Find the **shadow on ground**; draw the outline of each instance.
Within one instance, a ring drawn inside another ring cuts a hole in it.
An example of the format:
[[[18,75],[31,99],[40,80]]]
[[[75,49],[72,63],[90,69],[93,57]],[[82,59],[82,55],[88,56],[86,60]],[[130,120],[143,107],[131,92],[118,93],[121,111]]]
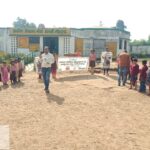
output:
[[[43,83],[43,80],[42,79],[38,79],[38,83]]]
[[[20,82],[16,84],[4,85],[0,86],[0,91],[3,90],[5,90],[9,88],[10,87],[15,89],[16,88],[20,88],[24,86],[24,83],[22,82]]]
[[[9,88],[9,85],[2,85],[0,88],[0,90],[4,90]]]
[[[51,102],[53,101],[57,103],[58,105],[62,105],[64,102],[66,100],[62,97],[60,97],[56,95],[49,93],[51,94],[46,94],[47,96],[48,101]]]
[[[57,79],[57,82],[61,82],[70,81],[74,81],[87,80],[98,79],[102,79],[108,81],[108,79],[104,77],[95,75],[78,75],[74,76],[70,76]]]
[[[118,80],[118,76],[114,75],[109,75],[109,79],[110,78],[114,80]]]
[[[20,82],[16,84],[11,84],[11,87],[14,88],[20,88],[24,86],[24,83],[22,82]]]

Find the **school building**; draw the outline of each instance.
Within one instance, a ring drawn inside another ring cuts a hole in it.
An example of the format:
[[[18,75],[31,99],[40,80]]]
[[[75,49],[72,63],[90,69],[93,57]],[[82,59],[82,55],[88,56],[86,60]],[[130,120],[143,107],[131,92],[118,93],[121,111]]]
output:
[[[83,28],[79,29],[72,29],[72,36],[76,37],[75,44],[75,49],[76,51],[80,51],[82,52],[84,56],[88,56],[89,53],[91,49],[94,49],[96,52],[97,56],[100,56],[101,52],[104,51],[105,51],[106,47],[112,52],[114,57],[123,49],[127,50],[128,52],[129,48],[130,32],[119,30],[115,28]]]
[[[88,56],[90,52],[91,49],[95,49],[98,58],[99,57],[100,57],[101,52],[106,50],[106,46],[113,53],[114,57],[123,49],[129,50],[129,48],[130,32],[124,31],[114,28],[56,28],[34,29],[25,29],[5,28],[0,28],[0,53],[4,52],[13,54],[18,53],[23,53],[27,54],[34,51],[42,51],[44,46],[48,46],[51,52],[59,54],[59,56],[63,56],[66,54],[73,54],[79,52],[80,52],[82,56]]]

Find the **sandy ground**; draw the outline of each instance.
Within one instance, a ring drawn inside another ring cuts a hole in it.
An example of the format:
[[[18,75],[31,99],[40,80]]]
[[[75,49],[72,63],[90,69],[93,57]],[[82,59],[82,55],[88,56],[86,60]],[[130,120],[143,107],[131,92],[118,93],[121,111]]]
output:
[[[128,89],[128,87],[121,87],[119,89],[115,80],[115,75],[112,73],[110,77],[106,77],[100,74],[92,76],[87,73],[67,73],[59,74],[60,79],[56,82],[52,80],[51,87],[51,95],[46,95],[43,91],[43,84],[37,80],[37,75],[31,72],[25,74],[21,84],[17,86],[13,86],[5,89],[1,88],[0,95],[0,124],[3,125],[5,124],[10,126],[10,142],[11,150],[150,150],[150,97]]]

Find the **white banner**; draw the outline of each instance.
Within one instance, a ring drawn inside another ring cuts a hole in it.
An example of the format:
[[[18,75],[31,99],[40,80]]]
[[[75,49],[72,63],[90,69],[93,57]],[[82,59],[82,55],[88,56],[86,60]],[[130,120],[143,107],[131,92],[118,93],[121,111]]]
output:
[[[83,70],[88,70],[89,64],[89,58],[87,57],[60,57],[58,60],[58,71],[68,71]]]

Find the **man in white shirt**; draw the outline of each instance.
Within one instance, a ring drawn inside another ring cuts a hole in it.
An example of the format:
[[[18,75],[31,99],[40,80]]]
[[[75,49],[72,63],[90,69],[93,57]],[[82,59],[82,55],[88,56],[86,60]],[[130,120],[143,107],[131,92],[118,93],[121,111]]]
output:
[[[48,46],[45,46],[44,48],[44,52],[41,57],[41,63],[42,71],[43,79],[45,87],[45,89],[43,89],[47,92],[45,93],[49,93],[49,82],[51,70],[51,66],[54,62],[54,58],[52,54],[48,52],[50,51],[49,50]]]

